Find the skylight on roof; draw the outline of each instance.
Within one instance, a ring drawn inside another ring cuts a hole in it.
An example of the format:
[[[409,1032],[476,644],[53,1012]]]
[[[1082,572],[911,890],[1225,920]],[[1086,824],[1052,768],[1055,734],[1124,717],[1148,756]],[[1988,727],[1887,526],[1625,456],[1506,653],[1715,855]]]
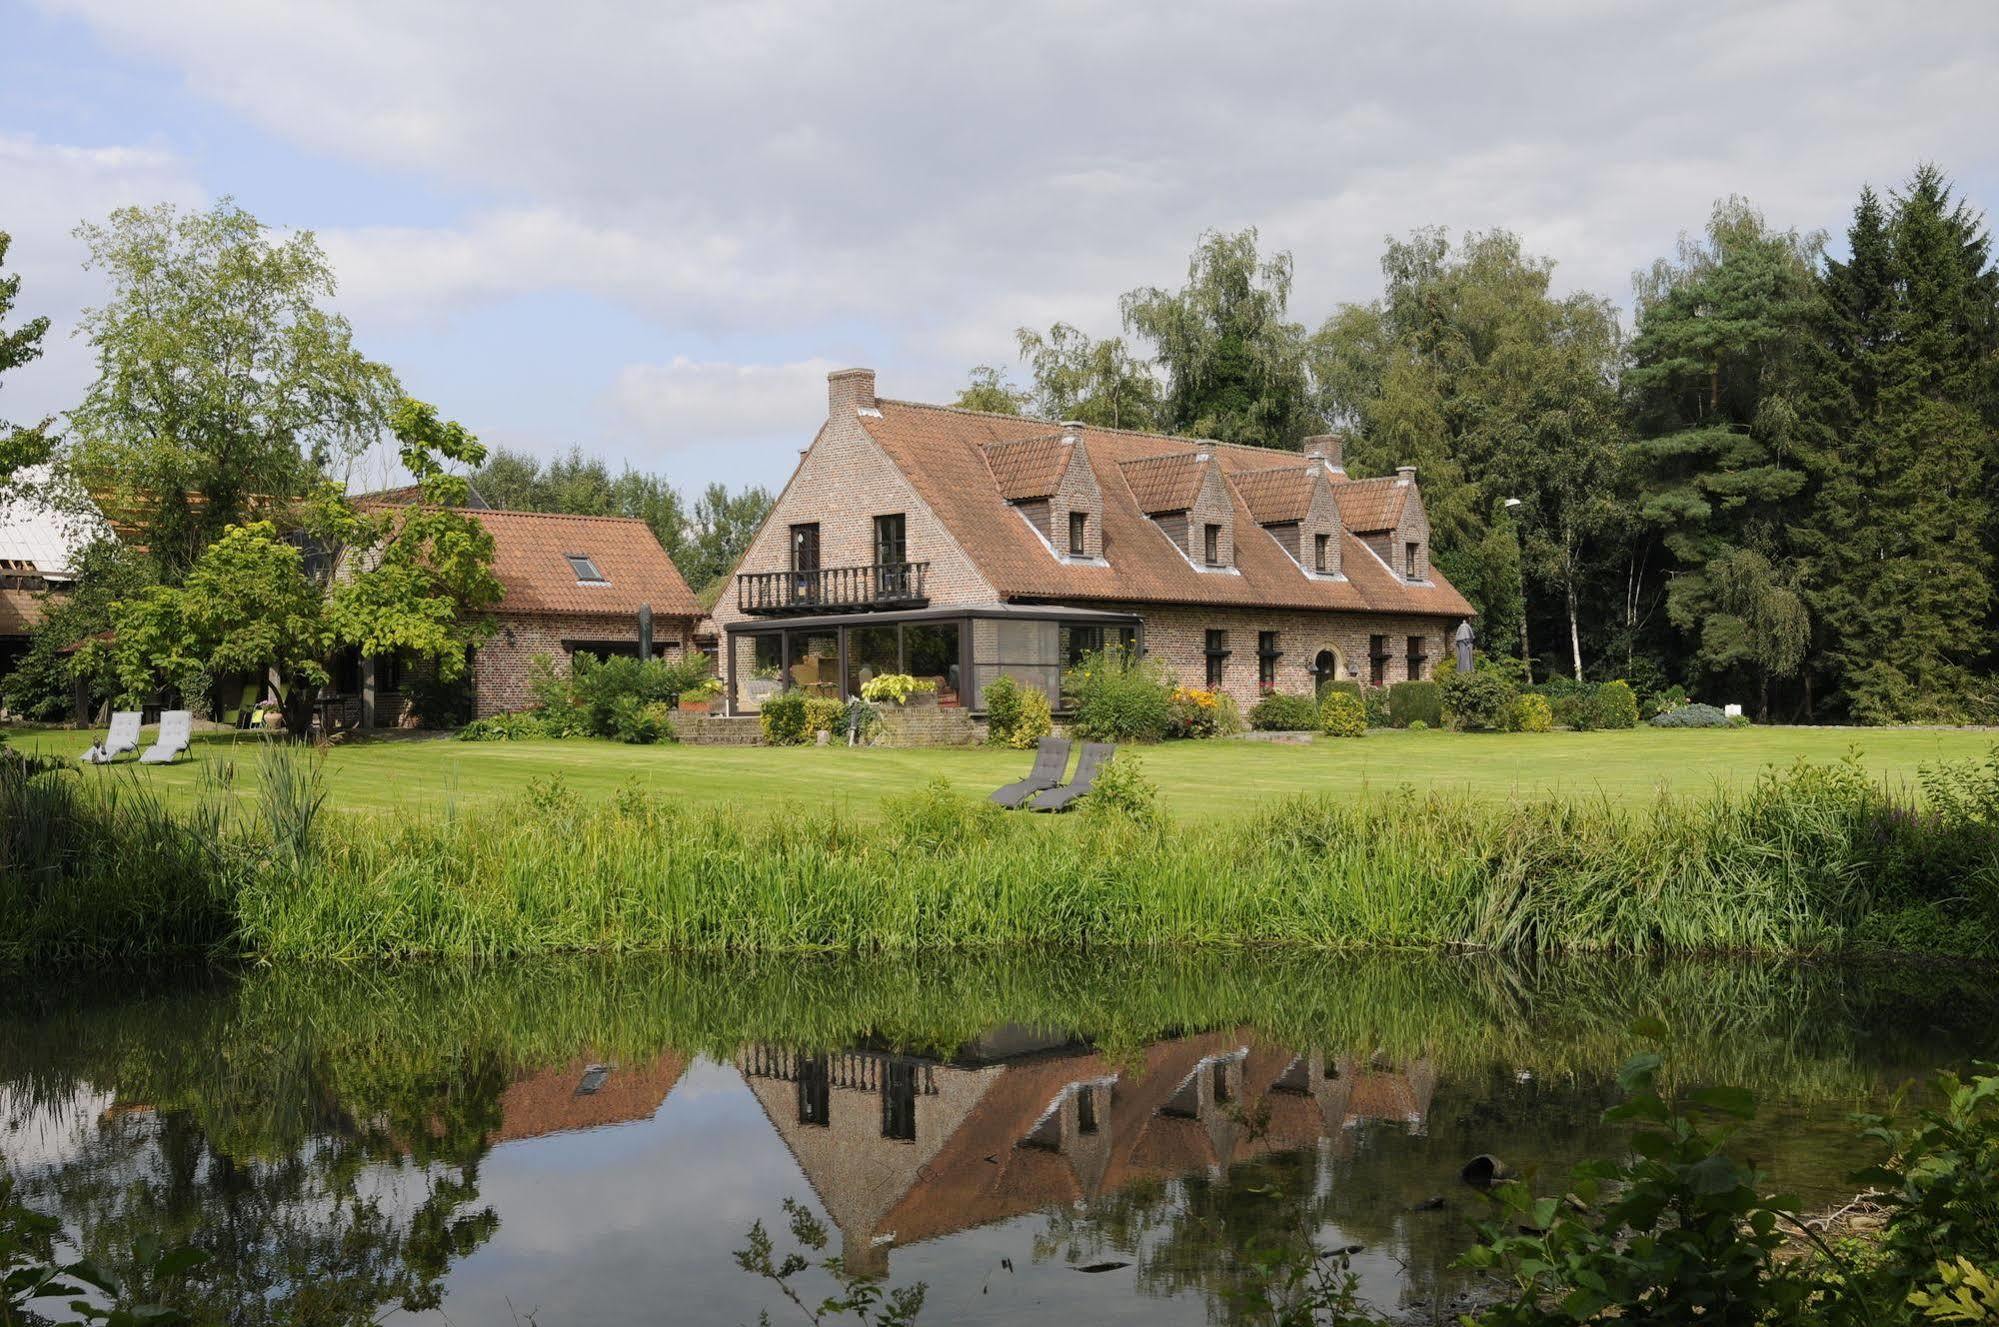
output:
[[[579,584],[608,584],[608,580],[589,556],[581,553],[568,553],[563,555],[571,567]]]

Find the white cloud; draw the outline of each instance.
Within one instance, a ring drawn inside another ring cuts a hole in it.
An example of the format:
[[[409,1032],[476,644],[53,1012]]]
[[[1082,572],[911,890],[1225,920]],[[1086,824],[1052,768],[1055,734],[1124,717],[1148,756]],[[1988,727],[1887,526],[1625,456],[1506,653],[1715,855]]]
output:
[[[18,421],[53,414],[74,404],[92,371],[90,348],[69,336],[80,309],[101,299],[102,282],[81,267],[88,253],[72,232],[84,220],[100,220],[118,206],[159,201],[198,203],[203,196],[183,162],[169,151],[128,145],[86,146],[44,142],[30,135],[0,132],[0,226],[12,236],[4,267],[22,281],[10,319],[16,322],[40,315],[52,319],[41,359],[8,374],[0,400],[0,416]]]
[[[1200,230],[1253,224],[1296,257],[1295,315],[1308,322],[1378,291],[1381,238],[1422,225],[1517,229],[1530,249],[1558,259],[1557,283],[1629,300],[1629,276],[1703,223],[1715,197],[1744,192],[1778,224],[1838,229],[1862,182],[1892,186],[1919,160],[1936,159],[1998,205],[1987,73],[1999,54],[1999,7],[1983,0],[1886,7],[1873,0],[1597,4],[1576,0],[1468,0],[1425,6],[1273,0],[1251,6],[1081,6],[1050,0],[1009,5],[612,0],[555,10],[521,1],[43,0],[133,58],[178,68],[191,89],[297,149],[377,172],[385,187],[352,210],[383,224],[320,229],[359,327],[425,327],[444,348],[468,316],[521,295],[584,293],[634,314],[689,358],[576,384],[661,445],[683,446],[739,428],[780,427],[774,399],[808,400],[795,357],[860,355],[881,370],[885,394],[941,396],[977,361],[1011,363],[1013,327],[1065,319],[1098,333],[1117,331],[1116,296],[1136,284],[1177,282]],[[395,195],[412,184],[463,212],[444,224],[409,225]]]
[[[610,407],[621,426],[654,449],[677,449],[704,443],[791,437],[803,447],[826,414],[827,373],[844,366],[821,358],[781,364],[730,364],[677,357],[665,364],[629,364],[618,373],[610,392]]]

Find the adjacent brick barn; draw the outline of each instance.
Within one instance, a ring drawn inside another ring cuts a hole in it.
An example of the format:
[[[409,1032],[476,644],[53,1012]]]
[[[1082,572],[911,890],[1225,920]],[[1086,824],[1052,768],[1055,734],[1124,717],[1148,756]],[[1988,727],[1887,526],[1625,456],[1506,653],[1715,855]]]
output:
[[[1184,685],[1224,690],[1246,708],[1267,691],[1304,692],[1335,679],[1377,686],[1428,676],[1472,607],[1431,565],[1428,523],[1414,469],[1371,480],[1347,477],[1338,436],[1310,438],[1299,453],[1007,416],[877,398],[873,371],[854,368],[829,375],[829,414],[738,568],[734,590],[715,608],[731,714],[751,713],[780,688],[845,698],[876,674],[901,671],[935,679],[943,703],[981,710],[984,687],[1002,673],[1046,692],[1060,710],[1061,671],[1092,649],[1123,643],[1165,663]]]
[[[564,670],[576,653],[636,655],[639,647],[639,615],[642,605],[652,608],[654,654],[674,658],[693,647],[695,624],[705,613],[648,525],[638,519],[488,510],[475,513],[494,539],[494,572],[506,591],[496,611],[497,631],[475,654],[473,665],[475,712],[479,717],[529,707],[534,701],[529,689],[535,655],[545,655]]]

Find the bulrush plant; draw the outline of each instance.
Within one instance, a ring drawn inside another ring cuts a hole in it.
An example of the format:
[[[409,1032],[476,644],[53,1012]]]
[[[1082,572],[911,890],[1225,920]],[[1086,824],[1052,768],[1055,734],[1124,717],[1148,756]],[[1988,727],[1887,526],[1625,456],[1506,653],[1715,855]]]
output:
[[[262,768],[261,814],[227,816],[218,797],[173,812],[130,779],[88,784],[58,773],[0,786],[0,926],[10,958],[135,954],[211,946],[265,958],[302,960],[650,951],[764,952],[1243,946],[1475,948],[1512,953],[1790,953],[1903,948],[1978,957],[1999,955],[1999,836],[1972,795],[1922,804],[1869,779],[1854,764],[1800,765],[1741,791],[1660,800],[1637,813],[1597,800],[1482,801],[1458,795],[1298,796],[1246,817],[1177,819],[1152,807],[1061,817],[1009,816],[942,783],[887,801],[872,819],[807,804],[717,812],[642,791],[596,801],[550,785],[515,800],[385,815],[326,814],[306,756],[279,752]],[[1975,791],[1989,771],[1937,771]]]

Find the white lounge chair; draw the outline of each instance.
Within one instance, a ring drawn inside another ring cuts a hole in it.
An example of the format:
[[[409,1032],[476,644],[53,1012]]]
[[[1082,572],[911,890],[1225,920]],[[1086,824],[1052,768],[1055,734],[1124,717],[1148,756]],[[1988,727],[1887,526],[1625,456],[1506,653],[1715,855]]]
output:
[[[118,756],[138,749],[141,716],[139,712],[113,712],[107,736],[102,744],[92,746],[82,757],[86,762],[96,764],[111,764]]]
[[[191,738],[192,715],[190,711],[162,711],[158,738],[154,744],[139,756],[139,763],[169,763],[188,750]]]

